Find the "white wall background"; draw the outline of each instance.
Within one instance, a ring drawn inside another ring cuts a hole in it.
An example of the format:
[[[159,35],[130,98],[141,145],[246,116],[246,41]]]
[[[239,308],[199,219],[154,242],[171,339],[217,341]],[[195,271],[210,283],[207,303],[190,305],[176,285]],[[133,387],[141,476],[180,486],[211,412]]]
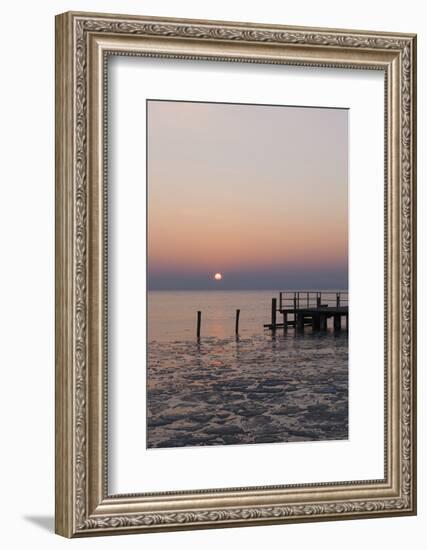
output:
[[[54,98],[54,15],[70,9],[92,11],[304,25],[414,32],[419,34],[419,61],[418,86],[420,99],[425,93],[427,64],[424,55],[424,33],[427,29],[422,1],[408,0],[403,4],[384,0],[368,1],[303,0],[291,3],[264,0],[260,2],[246,1],[147,0],[142,2],[101,0],[47,1],[41,3],[16,0],[2,5],[1,45],[2,57],[0,116],[1,185],[0,206],[0,290],[1,377],[0,386],[1,451],[0,458],[0,516],[2,520],[1,544],[5,548],[62,548],[69,544],[79,548],[139,548],[145,546],[153,550],[169,547],[190,549],[197,548],[267,547],[348,549],[381,547],[386,549],[423,548],[422,533],[427,530],[426,507],[426,477],[424,471],[426,434],[425,430],[426,408],[423,396],[426,389],[424,338],[426,298],[421,281],[424,275],[426,194],[423,188],[426,112],[421,99],[418,108],[419,140],[419,355],[419,513],[417,517],[172,533],[66,541],[53,534],[54,487]]]

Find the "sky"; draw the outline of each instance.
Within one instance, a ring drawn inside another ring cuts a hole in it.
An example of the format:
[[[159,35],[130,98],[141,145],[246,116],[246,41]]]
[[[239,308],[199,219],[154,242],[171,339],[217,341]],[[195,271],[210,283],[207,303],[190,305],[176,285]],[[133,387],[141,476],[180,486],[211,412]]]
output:
[[[147,104],[148,290],[269,289],[346,289],[348,284],[348,109],[206,103],[148,100]],[[214,281],[214,273],[222,273],[222,281]]]

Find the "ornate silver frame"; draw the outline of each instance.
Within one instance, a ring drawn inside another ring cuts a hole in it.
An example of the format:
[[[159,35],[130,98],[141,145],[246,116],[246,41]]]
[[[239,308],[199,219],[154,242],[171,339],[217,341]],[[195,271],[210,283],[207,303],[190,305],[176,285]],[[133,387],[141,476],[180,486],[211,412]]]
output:
[[[416,334],[415,330],[416,300],[415,255],[416,247],[415,186],[416,164],[416,36],[410,34],[316,29],[224,22],[184,20],[86,13],[66,13],[56,17],[56,512],[56,532],[67,537],[309,521],[416,514]],[[105,60],[107,55],[133,55],[329,67],[364,68],[385,71],[386,250],[386,413],[385,478],[380,480],[273,487],[252,487],[224,490],[124,495],[107,494],[105,324],[105,149],[104,120],[106,115]]]

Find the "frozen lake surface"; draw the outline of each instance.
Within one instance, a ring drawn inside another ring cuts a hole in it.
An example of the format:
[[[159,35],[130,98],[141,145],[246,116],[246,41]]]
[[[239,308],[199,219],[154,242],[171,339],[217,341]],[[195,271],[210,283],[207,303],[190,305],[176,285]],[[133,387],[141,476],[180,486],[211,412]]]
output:
[[[231,336],[224,337],[209,335],[199,339],[168,339],[163,336],[148,342],[147,393],[147,446],[151,448],[302,441],[340,440],[348,438],[348,333],[314,333],[309,329],[302,335],[295,335],[293,329],[285,334],[279,330],[274,336],[268,331],[263,332],[262,323],[256,325],[257,335],[249,329],[238,338]],[[182,321],[177,332],[186,330]]]

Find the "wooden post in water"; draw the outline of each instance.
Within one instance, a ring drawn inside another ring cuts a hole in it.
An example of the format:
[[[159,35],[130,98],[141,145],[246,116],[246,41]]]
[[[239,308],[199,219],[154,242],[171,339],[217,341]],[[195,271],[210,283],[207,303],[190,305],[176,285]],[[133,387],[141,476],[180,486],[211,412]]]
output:
[[[340,331],[341,329],[341,315],[339,314],[334,314],[333,318],[334,322],[334,330],[336,331]]]
[[[313,312],[312,321],[312,328],[315,332],[316,331],[320,330],[320,314],[314,314]]]
[[[201,322],[201,311],[197,311],[197,338],[200,338]]]
[[[286,311],[283,311],[283,328],[285,332],[288,330],[288,315]]]
[[[326,313],[322,313],[320,316],[320,330],[325,331],[323,330],[327,330],[327,317]]]
[[[236,309],[235,329],[235,334],[238,335],[239,333],[239,323],[240,313],[240,309]]]
[[[275,329],[276,327],[277,304],[277,300],[276,298],[272,298],[271,315],[271,321],[272,329]]]

